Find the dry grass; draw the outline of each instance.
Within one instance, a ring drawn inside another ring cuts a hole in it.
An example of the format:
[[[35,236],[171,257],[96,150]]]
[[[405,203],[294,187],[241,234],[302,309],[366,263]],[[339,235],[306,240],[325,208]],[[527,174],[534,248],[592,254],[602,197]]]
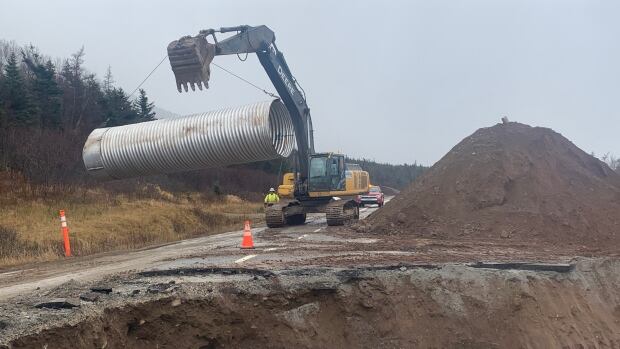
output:
[[[150,245],[242,228],[244,219],[251,219],[255,222],[261,219],[262,205],[258,203],[251,203],[232,196],[222,196],[216,200],[208,199],[197,193],[174,194],[163,191],[156,186],[146,186],[137,189],[135,195],[116,194],[100,189],[33,187],[13,178],[10,186],[4,185],[0,177],[0,267],[36,261],[47,261],[62,258],[63,254],[58,209],[65,209],[67,217],[73,254],[77,257],[106,251],[135,249]]]

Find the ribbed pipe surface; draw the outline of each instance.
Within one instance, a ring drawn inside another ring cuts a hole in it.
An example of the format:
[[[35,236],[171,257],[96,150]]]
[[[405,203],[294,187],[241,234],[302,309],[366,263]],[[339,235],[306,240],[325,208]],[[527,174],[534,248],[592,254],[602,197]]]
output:
[[[118,179],[138,176],[160,174],[268,160],[289,156],[295,144],[294,130],[290,116],[284,105],[278,99],[253,104],[175,118],[116,127],[97,129],[90,134],[83,149],[83,161],[88,172],[98,177],[110,179]]]

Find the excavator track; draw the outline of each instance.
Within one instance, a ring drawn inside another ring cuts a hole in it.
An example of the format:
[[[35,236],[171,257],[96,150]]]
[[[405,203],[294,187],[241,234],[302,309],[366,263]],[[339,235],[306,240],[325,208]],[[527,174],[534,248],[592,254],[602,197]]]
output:
[[[277,205],[266,207],[265,212],[265,219],[266,223],[269,228],[276,228],[281,227],[285,225],[285,219],[283,211],[281,206]]]
[[[357,205],[351,203],[346,201],[336,201],[329,203],[326,209],[326,218],[328,226],[341,226],[351,221],[351,220],[359,218],[359,213]]]

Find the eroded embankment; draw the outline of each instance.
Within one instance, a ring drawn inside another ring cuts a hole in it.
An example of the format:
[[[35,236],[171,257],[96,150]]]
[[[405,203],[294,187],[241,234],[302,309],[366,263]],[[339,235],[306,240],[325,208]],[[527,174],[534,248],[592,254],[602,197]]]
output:
[[[461,265],[449,265],[433,268],[356,269],[352,270],[312,269],[277,272],[275,276],[253,277],[248,281],[200,281],[198,276],[176,280],[177,289],[170,293],[144,296],[141,300],[111,307],[102,305],[101,311],[80,321],[22,336],[8,344],[13,348],[39,347],[60,348],[90,347],[97,348],[142,348],[305,347],[309,348],[342,347],[374,348],[378,347],[541,348],[620,348],[620,260],[599,259],[578,261],[574,270],[565,273],[510,270],[476,269]],[[150,282],[168,282],[164,276],[149,277]]]

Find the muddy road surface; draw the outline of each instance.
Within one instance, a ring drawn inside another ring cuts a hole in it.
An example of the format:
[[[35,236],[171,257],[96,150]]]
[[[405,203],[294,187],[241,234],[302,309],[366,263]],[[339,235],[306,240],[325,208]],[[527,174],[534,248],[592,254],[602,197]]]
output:
[[[620,258],[612,254],[602,255],[576,247],[572,250],[500,239],[450,241],[439,239],[406,238],[398,235],[378,235],[360,230],[326,227],[324,218],[312,216],[306,225],[279,229],[253,228],[255,250],[239,250],[242,232],[231,232],[128,253],[107,254],[3,271],[0,275],[0,348],[326,348],[620,348]],[[365,208],[362,217],[372,213],[377,208]]]

